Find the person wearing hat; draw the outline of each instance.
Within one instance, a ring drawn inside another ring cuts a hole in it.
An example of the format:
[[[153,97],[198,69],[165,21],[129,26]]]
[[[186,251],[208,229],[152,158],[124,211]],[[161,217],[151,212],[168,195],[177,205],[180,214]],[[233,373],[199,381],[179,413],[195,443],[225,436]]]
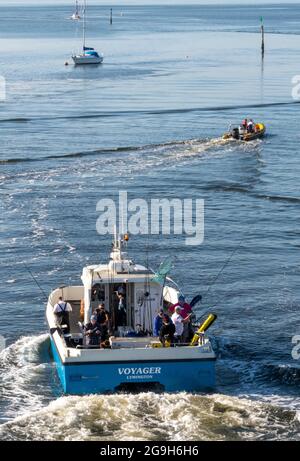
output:
[[[174,313],[176,307],[179,306],[182,308],[180,315],[185,319],[193,314],[192,309],[192,307],[186,301],[185,303],[185,298],[181,293],[178,298],[178,303],[177,303],[169,308],[170,312]],[[182,338],[183,342],[188,343],[193,336],[194,332],[191,322],[186,322],[188,323],[184,323],[184,330]]]
[[[154,319],[153,335],[155,336],[159,336],[160,330],[162,326],[163,322],[163,316],[164,312],[163,309],[160,309],[158,313]]]
[[[96,315],[92,315],[89,323],[85,325],[84,330],[85,328],[85,337],[87,338],[86,345],[91,346],[96,346],[100,344],[101,334],[101,327],[97,321],[97,317]]]
[[[181,313],[184,309],[179,305],[178,304],[175,308],[175,312],[173,314],[171,318],[172,321],[175,326],[175,335],[174,333],[175,340],[179,342],[183,340],[184,329],[184,325],[189,323],[190,321],[191,314],[192,313],[188,314],[184,319]]]
[[[175,326],[168,315],[167,314],[163,314],[162,319],[162,325],[159,334],[159,338],[162,344],[164,348],[165,346],[166,341],[172,344],[174,342]]]
[[[169,312],[173,314],[175,311],[175,309],[178,305],[181,309],[181,316],[185,319],[188,315],[192,313],[192,307],[186,302],[185,301],[185,297],[182,295],[181,294],[178,298],[178,302],[170,307],[169,310]]]

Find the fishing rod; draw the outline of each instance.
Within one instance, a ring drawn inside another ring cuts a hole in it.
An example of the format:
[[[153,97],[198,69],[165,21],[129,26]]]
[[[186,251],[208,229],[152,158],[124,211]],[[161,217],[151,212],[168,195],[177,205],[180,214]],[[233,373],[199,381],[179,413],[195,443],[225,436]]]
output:
[[[208,294],[213,286],[214,286],[218,279],[221,275],[232,259],[233,257],[237,252],[240,248],[245,239],[246,238],[242,237],[238,245],[232,252],[229,257],[225,262],[210,285],[209,285],[207,290],[205,294],[203,295],[204,299]],[[195,322],[199,322],[201,318],[205,316],[209,311],[208,310],[202,314],[201,317],[197,318]],[[210,310],[215,307],[218,303],[216,304],[214,304],[210,309]]]
[[[222,267],[213,281],[209,286],[204,296],[207,296],[211,289],[214,285],[224,270],[230,262],[235,254],[239,249],[244,240],[244,238],[243,236],[238,245],[233,251],[225,262]]]
[[[19,261],[15,260],[13,261],[17,264],[23,264],[26,270],[30,275],[33,280],[38,287],[41,292],[45,298],[45,300],[48,300],[48,296],[39,283],[34,275],[30,269],[24,261]],[[1,261],[0,264],[3,266],[6,264]]]
[[[23,264],[27,271],[30,275],[33,280],[38,287],[41,292],[45,298],[46,301],[48,301],[48,296],[39,283],[34,275],[30,269],[24,261],[20,262]]]

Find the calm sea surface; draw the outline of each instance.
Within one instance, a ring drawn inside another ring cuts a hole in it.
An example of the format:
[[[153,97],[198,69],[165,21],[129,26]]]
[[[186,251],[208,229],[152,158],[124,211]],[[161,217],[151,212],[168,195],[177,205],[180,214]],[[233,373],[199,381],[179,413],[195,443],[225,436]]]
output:
[[[299,105],[292,100],[292,77],[300,73],[300,6],[283,3],[279,6],[243,7],[183,6],[114,8],[114,26],[109,25],[109,7],[90,7],[88,22],[88,44],[105,53],[104,65],[94,68],[73,68],[69,55],[81,47],[81,25],[68,20],[73,10],[69,7],[0,7],[0,73],[6,80],[7,98],[0,103],[0,316],[0,333],[6,337],[8,347],[0,354],[0,439],[134,440],[263,439],[300,439],[300,361],[291,359],[292,337],[300,332],[300,151]],[[205,200],[205,241],[198,247],[185,246],[185,236],[133,237],[130,244],[130,253],[138,262],[145,263],[149,248],[149,264],[156,269],[164,256],[177,255],[172,275],[189,299],[196,294],[203,293],[203,304],[198,308],[200,316],[212,307],[219,317],[211,332],[219,358],[217,387],[212,394],[153,394],[70,397],[62,394],[49,353],[49,340],[44,318],[45,300],[23,263],[28,266],[46,292],[63,283],[78,283],[83,264],[107,260],[111,238],[96,234],[97,201],[105,196],[117,199],[118,190],[127,190],[130,198],[201,198]],[[267,123],[268,135],[264,140],[246,144],[221,142],[220,137],[230,123],[239,123],[245,116]],[[265,59],[262,65],[260,53],[259,17],[264,16],[267,34]],[[224,264],[238,247],[230,262],[208,292],[208,288]]]

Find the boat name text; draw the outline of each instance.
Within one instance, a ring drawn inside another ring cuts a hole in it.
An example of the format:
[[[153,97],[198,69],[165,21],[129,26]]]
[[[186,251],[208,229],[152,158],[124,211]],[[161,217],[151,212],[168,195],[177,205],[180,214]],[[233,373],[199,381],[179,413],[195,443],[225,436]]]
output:
[[[161,368],[159,367],[145,367],[143,368],[119,368],[118,371],[120,375],[127,375],[125,376],[132,375],[139,375],[137,376],[145,375],[149,375],[160,374],[161,372]]]

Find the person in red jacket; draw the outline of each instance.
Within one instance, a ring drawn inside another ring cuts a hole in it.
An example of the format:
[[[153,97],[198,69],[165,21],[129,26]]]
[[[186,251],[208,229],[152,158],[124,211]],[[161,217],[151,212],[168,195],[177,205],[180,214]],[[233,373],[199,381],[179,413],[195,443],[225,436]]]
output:
[[[178,302],[175,304],[171,306],[170,305],[169,311],[172,315],[174,312],[176,307],[179,306],[181,307],[181,310],[180,315],[184,318],[182,319],[186,319],[188,315],[192,313],[192,308],[189,304],[185,302],[185,297],[182,295],[181,294],[178,298]]]

